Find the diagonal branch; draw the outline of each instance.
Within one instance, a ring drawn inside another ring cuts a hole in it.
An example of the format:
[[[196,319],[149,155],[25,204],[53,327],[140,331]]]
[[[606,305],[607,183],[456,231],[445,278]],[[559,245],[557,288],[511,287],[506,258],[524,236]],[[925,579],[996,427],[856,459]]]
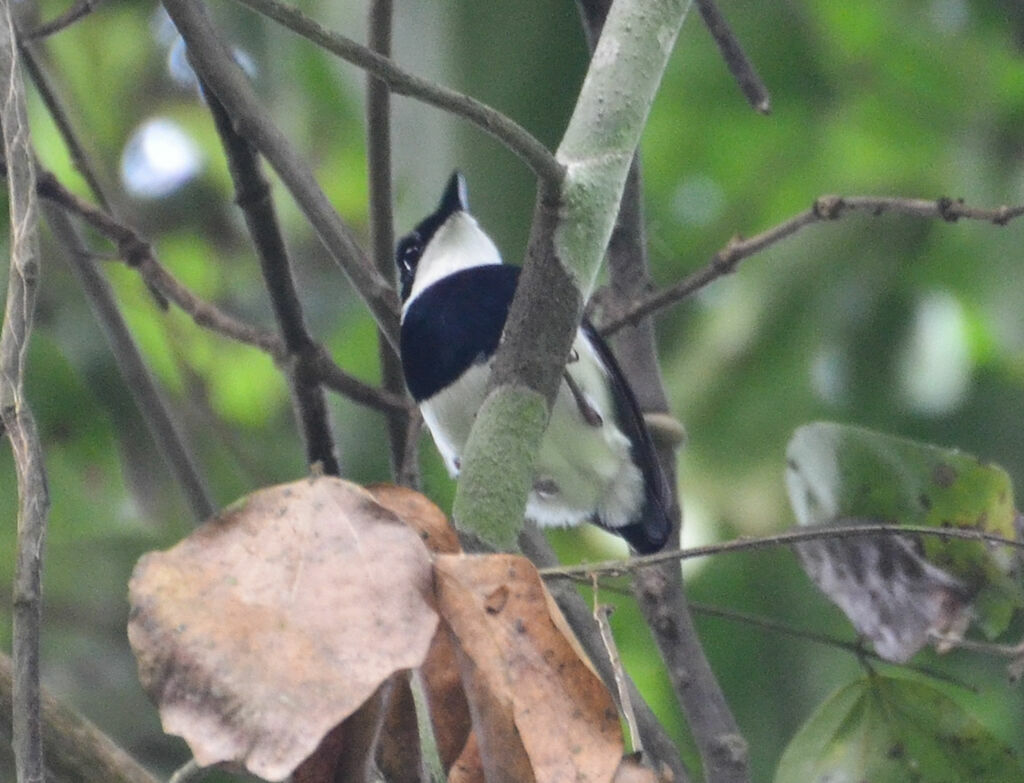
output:
[[[751,107],[762,114],[769,114],[771,110],[770,96],[755,67],[745,53],[727,21],[713,0],[694,0],[707,28],[713,37],[728,68]]]
[[[397,345],[398,329],[398,302],[394,286],[371,265],[321,189],[308,165],[303,161],[260,104],[251,84],[222,41],[199,0],[165,0],[164,6],[187,45],[190,60],[200,79],[223,104],[237,133],[251,142],[275,170],[302,210],[332,257],[347,276],[358,294],[365,301],[378,324],[391,343]]]
[[[711,258],[708,264],[672,286],[636,300],[621,313],[602,326],[601,333],[607,336],[622,328],[692,295],[717,279],[734,271],[740,262],[795,234],[809,225],[840,219],[856,212],[876,217],[889,213],[954,222],[964,219],[988,222],[1001,227],[1024,214],[1024,205],[981,208],[968,205],[961,199],[942,198],[931,200],[898,197],[825,195],[816,199],[812,207],[750,238],[733,238]]]
[[[282,340],[278,335],[241,321],[199,297],[174,277],[156,258],[150,244],[129,226],[118,221],[105,211],[86,202],[71,192],[46,170],[38,170],[37,195],[55,203],[83,220],[116,245],[118,253],[129,265],[138,270],[146,284],[160,297],[174,303],[192,318],[196,324],[226,337],[262,350],[278,361],[284,361],[287,352]],[[342,370],[322,345],[317,345],[313,361],[319,380],[327,387],[369,408],[384,412],[409,409],[409,403],[404,397],[367,384]],[[6,168],[0,162],[0,172],[6,173]]]
[[[286,369],[307,454],[307,465],[317,465],[327,475],[340,476],[340,469],[328,420],[325,399],[315,370],[316,346],[306,326],[287,251],[279,226],[268,182],[263,175],[254,146],[233,128],[225,108],[218,98],[203,85],[203,91],[227,157],[236,195],[236,202],[242,210],[259,259],[264,280],[287,352]]]
[[[194,457],[186,445],[132,336],[119,310],[110,284],[100,273],[88,250],[66,212],[51,203],[45,206],[46,218],[52,232],[63,249],[92,309],[106,336],[112,353],[127,387],[134,398],[158,449],[181,488],[197,522],[203,522],[217,510],[205,481],[197,468]]]
[[[343,59],[362,68],[385,83],[393,93],[411,97],[466,119],[496,138],[522,159],[540,179],[555,182],[561,179],[561,166],[546,147],[521,126],[500,112],[473,98],[433,83],[401,69],[387,57],[337,33],[327,30],[297,9],[272,0],[236,0],[242,4],[268,17]]]
[[[69,27],[93,11],[98,4],[100,0],[75,0],[72,6],[51,21],[42,24],[24,34],[24,38],[30,40],[42,39],[61,31]]]
[[[0,120],[2,126],[4,159],[9,167],[7,180],[10,216],[10,260],[6,305],[0,336],[0,419],[12,448],[17,475],[19,503],[13,597],[13,658],[12,735],[18,780],[22,783],[35,783],[44,779],[39,650],[41,624],[43,551],[49,506],[49,496],[40,440],[24,391],[24,369],[35,309],[40,270],[37,228],[38,219],[34,167],[24,90],[18,64],[18,53],[10,3],[0,2]]]

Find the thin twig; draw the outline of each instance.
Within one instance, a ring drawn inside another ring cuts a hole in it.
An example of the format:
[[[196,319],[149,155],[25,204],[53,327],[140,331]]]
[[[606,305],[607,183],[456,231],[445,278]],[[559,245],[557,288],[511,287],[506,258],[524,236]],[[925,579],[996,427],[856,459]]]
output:
[[[317,465],[325,475],[341,475],[328,419],[325,398],[316,373],[316,346],[306,326],[287,251],[279,226],[269,184],[263,175],[254,146],[234,128],[225,108],[218,98],[203,85],[203,91],[227,157],[236,195],[236,202],[242,210],[259,259],[264,280],[288,355],[285,365],[291,387],[295,409],[306,448],[308,465]]]
[[[382,276],[368,261],[346,225],[341,219],[320,187],[308,165],[297,153],[260,103],[248,78],[236,62],[210,20],[204,6],[197,0],[164,0],[164,6],[187,45],[190,61],[200,79],[223,104],[237,133],[255,146],[280,177],[320,238],[325,248],[349,279],[358,295],[365,301],[378,324],[391,343],[397,346],[399,318],[398,298],[393,284]]]
[[[188,314],[197,325],[226,337],[262,350],[276,361],[283,361],[288,353],[279,335],[246,323],[226,313],[212,303],[200,298],[173,276],[157,259],[150,244],[129,226],[118,221],[106,212],[86,202],[68,190],[49,171],[39,170],[37,190],[40,197],[54,202],[83,220],[116,245],[120,256],[139,273],[148,286]],[[318,378],[324,385],[362,405],[378,411],[407,410],[411,405],[405,398],[363,382],[341,369],[323,346],[317,345],[313,359]],[[0,173],[6,176],[6,168],[0,162]]]
[[[715,41],[726,64],[751,107],[762,114],[770,114],[771,110],[770,96],[754,65],[747,56],[725,18],[713,0],[695,0],[705,24]]]
[[[178,429],[118,308],[111,286],[98,270],[88,249],[67,214],[56,205],[47,204],[46,217],[54,236],[61,245],[94,313],[104,332],[125,384],[132,394],[158,449],[180,486],[197,522],[201,522],[214,515],[216,508],[206,483],[196,466],[195,460]]]
[[[59,97],[57,88],[45,67],[36,46],[26,40],[23,34],[21,50],[22,58],[26,69],[57,128],[67,148],[73,164],[85,181],[96,200],[107,212],[111,212],[110,205],[95,168],[91,165],[83,143],[74,129],[70,118]]]
[[[630,742],[634,752],[643,753],[642,738],[640,734],[627,683],[625,672],[610,624],[609,618],[615,607],[611,605],[598,603],[599,589],[597,575],[592,578],[593,604],[593,617],[597,624],[613,671],[621,712],[628,729]]]
[[[563,170],[553,155],[544,145],[521,126],[500,112],[473,98],[436,84],[403,70],[389,59],[340,34],[327,30],[295,8],[272,0],[236,0],[240,3],[266,16],[341,58],[364,69],[386,83],[393,93],[408,96],[466,119],[502,142],[523,160],[538,177],[552,184],[556,184],[561,181]]]
[[[857,196],[847,197],[828,195],[817,198],[812,207],[748,239],[735,237],[713,256],[708,264],[674,285],[638,299],[623,312],[601,327],[600,332],[607,336],[626,326],[690,296],[717,279],[734,271],[739,262],[762,251],[812,224],[839,219],[853,212],[863,212],[875,217],[888,213],[955,222],[961,219],[976,220],[1002,226],[1024,215],[1024,205],[989,208],[972,207],[959,200],[944,198],[929,200],[897,197]]]
[[[611,576],[633,573],[646,566],[668,561],[677,561],[743,551],[771,549],[814,540],[849,538],[876,535],[928,536],[946,539],[957,539],[1009,546],[1024,551],[1024,542],[977,530],[953,527],[945,528],[905,525],[879,524],[850,525],[820,526],[795,529],[765,537],[743,537],[725,542],[634,557],[627,560],[612,560],[589,564],[541,568],[541,575],[550,579],[581,578],[593,573]]]
[[[29,40],[37,40],[54,34],[65,29],[84,17],[95,9],[98,4],[98,0],[77,0],[70,8],[51,21],[42,24],[33,30],[23,34],[23,38]]]
[[[366,106],[368,179],[371,257],[382,276],[393,280],[395,274],[391,146],[391,96],[387,83],[368,73]],[[386,415],[392,476],[396,482],[418,486],[419,480],[417,451],[409,455],[410,429],[412,425],[411,408],[390,412]],[[368,44],[370,49],[383,57],[390,58],[393,16],[393,0],[373,0],[370,4],[368,19]],[[395,395],[405,396],[404,374],[398,354],[383,334],[378,333],[378,353],[381,367],[382,387]]]
[[[23,388],[25,365],[35,308],[40,269],[35,173],[23,83],[19,70],[16,37],[9,0],[1,0],[0,5],[0,85],[0,122],[2,126],[4,159],[8,165],[8,195],[10,215],[10,261],[5,311],[0,334],[0,416],[12,449],[16,471],[19,500],[13,592],[13,705],[12,732],[18,782],[37,783],[44,780],[39,648],[41,627],[43,547],[46,533],[49,498],[41,444]]]

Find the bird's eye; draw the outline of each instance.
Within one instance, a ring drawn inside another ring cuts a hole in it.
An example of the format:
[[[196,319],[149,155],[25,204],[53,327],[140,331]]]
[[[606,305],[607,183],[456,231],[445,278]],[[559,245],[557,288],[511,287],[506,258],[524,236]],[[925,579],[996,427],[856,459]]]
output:
[[[410,275],[414,270],[419,258],[423,251],[422,242],[417,232],[412,232],[403,239],[398,248],[397,260],[402,272]]]

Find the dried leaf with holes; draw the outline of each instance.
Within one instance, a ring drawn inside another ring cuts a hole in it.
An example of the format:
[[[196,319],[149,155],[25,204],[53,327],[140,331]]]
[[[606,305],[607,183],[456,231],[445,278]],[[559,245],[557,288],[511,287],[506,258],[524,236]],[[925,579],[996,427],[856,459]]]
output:
[[[525,781],[612,780],[624,750],[618,715],[611,697],[578,648],[559,610],[551,599],[532,562],[515,555],[463,556],[445,555],[435,560],[438,609],[451,628],[458,645],[458,659],[479,751],[480,764],[488,781]]]
[[[234,759],[262,778],[273,781],[285,778],[313,751],[328,732],[356,710],[395,672],[421,665],[439,622],[433,604],[429,555],[419,536],[358,486],[336,478],[322,477],[261,490],[234,504],[169,551],[146,554],[137,565],[130,584],[131,614],[128,635],[138,661],[141,681],[159,707],[165,730],[184,737],[201,766]]]

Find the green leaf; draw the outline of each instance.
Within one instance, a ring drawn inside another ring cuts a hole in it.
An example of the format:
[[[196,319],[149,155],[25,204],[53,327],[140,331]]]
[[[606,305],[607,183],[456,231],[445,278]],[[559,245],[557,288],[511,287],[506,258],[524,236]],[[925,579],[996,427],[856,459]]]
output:
[[[928,685],[916,681],[871,675],[840,689],[817,709],[787,746],[776,773],[775,783],[842,783],[860,781],[878,783],[1013,783],[1024,780],[1024,772],[1015,753],[954,701]]]
[[[787,483],[794,512],[802,525],[838,523],[847,520],[888,522],[903,525],[973,529],[1015,539],[1016,514],[1011,480],[1003,469],[961,452],[841,424],[820,421],[797,429],[787,449]],[[1017,559],[1010,547],[990,547],[980,543],[929,536],[920,538],[923,559],[958,581],[972,597],[979,625],[990,639],[1005,630],[1015,609],[1024,606],[1024,594],[1013,571]]]

